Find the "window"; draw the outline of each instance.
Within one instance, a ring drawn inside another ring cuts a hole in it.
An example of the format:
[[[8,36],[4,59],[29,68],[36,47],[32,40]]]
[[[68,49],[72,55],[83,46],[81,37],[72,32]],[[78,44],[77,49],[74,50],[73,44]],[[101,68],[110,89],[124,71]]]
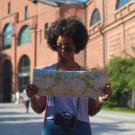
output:
[[[19,34],[19,39],[18,44],[20,45],[25,44],[29,44],[30,43],[31,35],[30,30],[28,26],[24,26]]]
[[[44,38],[46,38],[48,31],[48,23],[45,23],[44,30]]]
[[[127,4],[127,3],[131,1],[132,0],[117,0],[116,10],[117,9],[118,9],[122,7]]]
[[[95,9],[92,15],[91,20],[91,24],[90,25],[92,26],[98,23],[101,19],[100,14],[98,10],[99,9]]]
[[[8,14],[12,13],[11,12],[11,3],[9,1],[8,6]]]
[[[29,6],[25,6],[25,11],[24,16],[25,20],[28,19],[29,16],[28,7]]]
[[[11,47],[11,44],[13,32],[13,28],[11,24],[7,24],[4,29],[3,34],[3,49],[6,49]]]
[[[23,58],[20,59],[18,70],[18,83],[19,91],[22,92],[25,87],[26,89],[26,85],[29,84],[30,76],[30,62],[28,56],[25,55],[21,57]]]

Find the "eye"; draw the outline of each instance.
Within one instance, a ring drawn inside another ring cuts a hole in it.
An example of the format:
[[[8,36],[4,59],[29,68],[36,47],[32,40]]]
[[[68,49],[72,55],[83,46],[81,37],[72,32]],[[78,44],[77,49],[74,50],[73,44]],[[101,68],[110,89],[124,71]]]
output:
[[[58,46],[62,46],[62,44],[60,43],[55,44]]]

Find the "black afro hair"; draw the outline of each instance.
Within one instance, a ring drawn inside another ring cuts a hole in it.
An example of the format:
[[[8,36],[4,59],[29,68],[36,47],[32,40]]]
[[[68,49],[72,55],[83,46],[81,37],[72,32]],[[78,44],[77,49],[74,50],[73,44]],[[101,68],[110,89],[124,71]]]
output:
[[[66,19],[61,19],[56,21],[52,23],[48,31],[47,36],[47,42],[49,46],[52,50],[56,50],[55,46],[57,42],[57,40],[60,35],[63,36],[71,37],[73,40],[75,44],[75,53],[79,53],[80,51],[84,49],[88,41],[88,33],[86,28],[80,20],[73,18],[68,18]]]

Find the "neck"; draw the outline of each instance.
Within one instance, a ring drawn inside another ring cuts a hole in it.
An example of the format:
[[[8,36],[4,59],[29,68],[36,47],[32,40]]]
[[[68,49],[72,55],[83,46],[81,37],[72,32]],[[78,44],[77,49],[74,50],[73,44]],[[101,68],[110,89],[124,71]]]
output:
[[[79,67],[76,63],[74,59],[69,61],[68,59],[68,61],[64,60],[59,61],[59,70],[64,70],[62,71],[67,70],[79,70]]]

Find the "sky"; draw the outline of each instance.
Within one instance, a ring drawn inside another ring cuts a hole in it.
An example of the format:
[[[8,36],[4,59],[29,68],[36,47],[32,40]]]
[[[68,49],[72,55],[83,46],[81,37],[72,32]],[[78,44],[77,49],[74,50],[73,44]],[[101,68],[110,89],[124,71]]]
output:
[[[78,1],[85,2],[89,0],[75,0]]]
[[[47,2],[51,3],[52,2],[54,3],[58,3],[61,4],[59,3],[63,4],[61,3],[65,4],[63,3],[68,4],[82,4],[87,2],[88,1],[90,0],[38,0],[36,1],[43,2]]]
[[[83,2],[87,2],[89,0],[69,0],[70,1]],[[50,0],[53,1],[66,1],[64,0]],[[67,0],[65,0],[67,1],[69,1]]]

